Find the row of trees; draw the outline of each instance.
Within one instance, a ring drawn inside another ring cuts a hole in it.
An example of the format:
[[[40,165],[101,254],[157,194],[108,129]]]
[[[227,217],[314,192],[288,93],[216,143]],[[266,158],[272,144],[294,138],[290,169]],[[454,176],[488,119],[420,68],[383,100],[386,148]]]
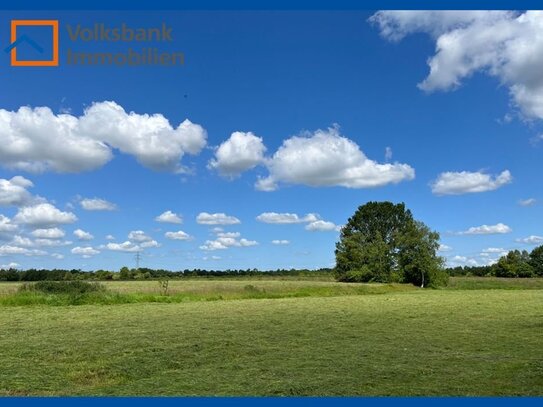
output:
[[[476,276],[490,276],[516,278],[543,277],[543,245],[533,249],[530,253],[525,250],[522,251],[514,250],[503,256],[493,265],[477,267],[457,267],[447,269],[448,273],[453,276],[471,275]]]
[[[72,280],[135,280],[158,279],[178,279],[194,277],[204,277],[211,278],[247,276],[294,276],[301,277],[330,276],[333,270],[325,268],[316,270],[300,269],[282,269],[263,271],[255,269],[237,270],[207,270],[199,269],[175,271],[160,269],[141,268],[137,269],[131,269],[124,267],[117,272],[107,270],[85,271],[74,269],[70,270],[56,269],[30,269],[26,270],[6,269],[0,269],[0,281],[49,281]]]

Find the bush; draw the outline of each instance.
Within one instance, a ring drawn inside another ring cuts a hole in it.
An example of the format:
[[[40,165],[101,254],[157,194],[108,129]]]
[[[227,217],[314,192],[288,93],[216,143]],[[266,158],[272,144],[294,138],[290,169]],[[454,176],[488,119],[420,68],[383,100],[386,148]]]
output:
[[[90,293],[103,292],[105,291],[105,287],[99,283],[76,280],[74,281],[41,281],[34,283],[24,283],[19,289],[20,292],[37,292],[45,294],[57,294],[78,295]]]

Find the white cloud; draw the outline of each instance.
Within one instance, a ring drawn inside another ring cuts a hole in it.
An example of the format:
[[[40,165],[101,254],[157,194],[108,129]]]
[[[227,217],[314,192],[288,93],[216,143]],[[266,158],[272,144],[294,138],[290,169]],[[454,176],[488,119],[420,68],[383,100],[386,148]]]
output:
[[[50,238],[38,238],[32,241],[30,238],[18,235],[15,235],[10,243],[11,245],[21,247],[46,247],[65,246],[73,244],[71,241],[66,241],[58,239]]]
[[[286,245],[290,244],[290,241],[288,240],[279,240],[275,239],[277,240],[272,240],[272,242],[271,243],[275,245]]]
[[[85,198],[80,201],[81,206],[84,210],[93,211],[112,211],[117,209],[116,205],[103,199],[97,198]]]
[[[14,222],[37,228],[48,228],[57,226],[63,224],[68,224],[76,222],[77,218],[73,213],[61,211],[51,204],[49,203],[41,203],[36,205],[20,208],[18,212],[13,219]]]
[[[0,206],[21,206],[27,204],[31,200],[32,196],[27,190],[27,188],[33,187],[33,183],[29,180],[21,176],[15,176],[8,180],[0,178]]]
[[[89,257],[100,253],[100,251],[95,249],[91,247],[79,247],[79,246],[71,249],[71,253],[74,254]]]
[[[15,235],[10,243],[15,246],[31,247],[35,245],[35,244],[31,239],[19,235]]]
[[[482,265],[476,259],[469,257],[471,258],[469,258],[465,256],[457,255],[453,257],[448,259],[447,258],[447,263],[451,266],[465,266],[476,267]]]
[[[481,257],[487,259],[487,263],[490,262],[494,262],[497,260],[493,259],[489,259],[492,257],[490,256],[495,257],[497,256],[498,258],[504,256],[508,254],[508,250],[502,248],[488,247],[490,248],[483,249],[480,254]]]
[[[105,236],[105,239],[108,240],[115,240],[115,237],[113,235],[109,234]]]
[[[172,232],[167,232],[165,233],[165,237],[172,240],[190,240],[191,238],[192,237],[183,231],[179,230],[180,231]]]
[[[7,233],[9,233],[17,231],[18,227],[15,223],[14,225],[9,218],[1,214],[0,215],[0,234]]]
[[[491,254],[491,253],[498,254],[507,253],[507,250],[503,248],[500,248],[490,247],[485,249],[484,250],[483,248],[482,253],[486,253]]]
[[[438,251],[443,252],[451,251],[452,249],[453,248],[449,246],[444,244],[440,244]]]
[[[61,238],[65,236],[65,232],[62,230],[58,228],[52,228],[48,229],[37,229],[32,231],[31,233],[35,238],[48,239],[57,239]]]
[[[534,235],[532,235],[525,238],[516,239],[517,242],[521,243],[534,245],[541,244],[543,243],[543,237]]]
[[[63,255],[59,253],[55,253],[51,254],[51,257],[56,258],[54,259],[60,260],[64,259],[64,255]]]
[[[11,262],[7,264],[0,265],[0,269],[8,270],[9,269],[19,269],[21,265],[15,262]]]
[[[133,231],[129,232],[128,236],[128,240],[140,243],[143,242],[151,241],[152,239],[150,236],[146,235],[144,231],[139,230]]]
[[[332,222],[322,220],[318,220],[305,225],[305,229],[309,231],[338,231],[339,227],[337,226]]]
[[[477,235],[500,234],[504,234],[511,233],[512,229],[508,226],[502,223],[499,223],[495,225],[483,225],[475,227],[471,227],[467,230],[457,234],[464,235]]]
[[[160,170],[177,171],[181,170],[180,159],[185,153],[197,154],[206,146],[207,133],[202,127],[187,120],[183,122],[176,128],[172,127],[168,120],[162,114],[139,114],[132,112],[128,113],[120,106],[114,102],[94,103],[79,120],[79,128],[80,132],[94,139],[106,143],[111,147],[119,149],[123,153],[132,155],[143,165],[151,169]]]
[[[181,224],[182,223],[182,219],[180,215],[176,214],[169,210],[167,210],[155,218],[155,221],[163,223]]]
[[[241,238],[239,241],[239,245],[242,247],[248,247],[258,245],[258,242],[253,240],[249,240],[244,238]]]
[[[206,212],[202,212],[198,214],[196,219],[198,224],[213,225],[230,225],[237,224],[241,223],[239,219],[233,216],[230,216],[223,213],[218,213],[210,214]]]
[[[99,168],[113,157],[109,147],[104,143],[78,131],[79,122],[76,117],[64,114],[55,115],[48,107],[40,107],[33,109],[29,107],[22,107],[15,111],[8,111],[0,108],[0,161],[4,167],[33,172],[39,172],[50,170],[61,172],[79,172]]]
[[[180,160],[185,153],[198,154],[206,144],[207,133],[203,128],[186,120],[176,128],[172,127],[168,120],[161,114],[137,114],[133,112],[128,113],[120,106],[114,102],[107,101],[93,104],[79,117],[68,114],[54,114],[49,107],[22,107],[15,111],[0,109],[0,161],[5,167],[34,172],[41,172],[50,170],[58,172],[78,172],[92,170],[100,167],[113,158],[112,149],[117,149],[126,154],[132,155],[143,165],[153,169],[177,171],[181,170]]]
[[[90,240],[94,239],[94,236],[92,234],[81,229],[77,229],[72,233],[80,240]]]
[[[525,207],[530,206],[531,206],[535,205],[537,201],[533,198],[528,198],[530,199],[519,200],[518,204]]]
[[[478,72],[498,78],[501,84],[507,86],[514,104],[529,118],[543,118],[543,72],[540,68],[543,64],[543,12],[539,11],[516,12],[504,11],[382,11],[375,14],[370,20],[378,25],[384,37],[394,41],[399,40],[410,33],[423,32],[430,34],[436,41],[436,54],[428,60],[430,71],[426,79],[419,84],[420,88],[426,91],[447,90],[456,88],[467,78]]]
[[[239,233],[220,233],[215,240],[208,240],[202,245],[200,247],[201,250],[211,251],[218,250],[223,250],[227,249],[231,247],[249,247],[254,246],[259,243],[255,241],[242,238],[238,240],[237,237],[239,237]]]
[[[109,250],[113,251],[130,252],[136,252],[141,251],[141,247],[129,241],[126,241],[122,243],[113,243],[111,242],[104,246]]]
[[[217,236],[220,237],[232,238],[236,238],[240,237],[241,234],[238,232],[216,232]]]
[[[300,218],[297,214],[291,213],[283,213],[269,212],[265,212],[255,217],[258,221],[271,224],[292,224],[305,223],[317,221],[320,217],[316,214],[310,213]]]
[[[512,182],[512,177],[510,172],[505,170],[500,175],[494,176],[480,172],[469,172],[465,171],[459,172],[447,172],[441,173],[431,186],[433,193],[437,195],[457,195],[469,193],[485,192],[495,190]]]
[[[155,240],[150,240],[148,241],[142,242],[140,245],[141,248],[154,248],[162,246]]]
[[[8,244],[0,246],[0,256],[13,255],[37,256],[42,256],[47,254],[47,252],[40,250],[35,249],[31,250],[26,248]]]
[[[50,239],[46,238],[44,239],[35,239],[33,243],[37,246],[42,247],[47,247],[66,246],[70,245],[73,243],[70,241],[66,241],[58,239]]]
[[[269,173],[268,177],[259,179],[256,184],[257,189],[265,191],[271,191],[278,188],[278,183],[299,184],[315,187],[336,186],[341,186],[349,188],[361,188],[376,187],[414,179],[415,175],[414,169],[406,164],[393,163],[380,164],[367,158],[356,143],[340,135],[338,128],[334,127],[326,130],[319,130],[307,136],[294,136],[284,141],[282,145],[266,163]]]
[[[261,138],[256,136],[250,132],[233,132],[229,139],[223,142],[217,149],[215,153],[215,158],[209,162],[209,168],[218,170],[222,176],[231,177],[237,177],[244,171],[251,169],[263,162],[266,149]]]

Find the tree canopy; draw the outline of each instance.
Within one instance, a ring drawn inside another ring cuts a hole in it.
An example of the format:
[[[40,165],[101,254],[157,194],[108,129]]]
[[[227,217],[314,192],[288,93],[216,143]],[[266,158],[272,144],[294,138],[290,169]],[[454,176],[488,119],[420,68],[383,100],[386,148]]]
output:
[[[414,219],[411,212],[405,208],[404,203],[394,204],[390,202],[369,202],[360,207],[341,230],[340,240],[336,245],[336,278],[341,281],[366,282],[370,281],[381,282],[407,282],[423,286],[434,286],[446,284],[447,277],[443,270],[443,260],[436,254],[439,247],[439,234],[431,230],[423,223]]]

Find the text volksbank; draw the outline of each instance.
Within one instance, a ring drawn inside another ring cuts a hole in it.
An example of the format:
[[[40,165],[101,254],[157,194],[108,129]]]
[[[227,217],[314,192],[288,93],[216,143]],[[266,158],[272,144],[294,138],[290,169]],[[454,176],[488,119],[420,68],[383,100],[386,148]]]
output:
[[[148,43],[149,45],[135,49],[130,47],[123,51],[111,51],[106,49],[98,51],[75,50],[71,48],[67,48],[67,65],[100,65],[133,66],[153,65],[168,66],[180,66],[184,64],[184,53],[177,51],[165,51],[151,45],[152,43],[173,42],[172,28],[163,23],[158,27],[131,27],[123,22],[120,26],[108,26],[103,23],[96,23],[90,27],[79,24],[66,26],[68,37],[72,43],[80,42],[85,43],[95,42],[112,43]]]

